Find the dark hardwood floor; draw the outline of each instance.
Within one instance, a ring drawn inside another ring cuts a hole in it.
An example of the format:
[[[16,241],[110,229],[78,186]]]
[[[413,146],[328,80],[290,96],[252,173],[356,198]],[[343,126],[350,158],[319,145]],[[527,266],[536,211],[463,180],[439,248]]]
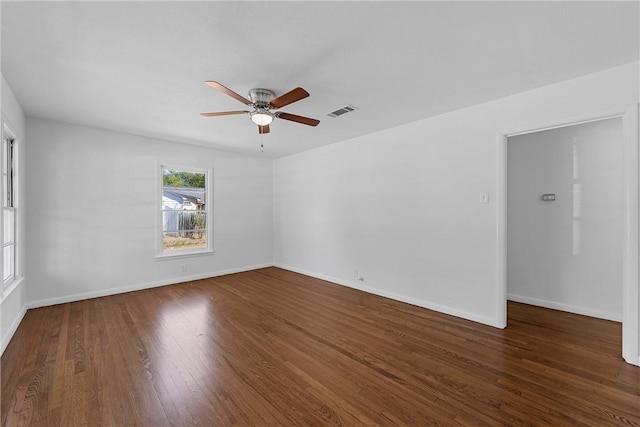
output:
[[[621,324],[514,303],[509,303],[508,329],[500,330],[274,268],[260,270],[136,292],[29,310],[1,359],[1,421],[4,426],[175,426],[424,425],[543,425],[640,426],[640,369],[621,361]]]

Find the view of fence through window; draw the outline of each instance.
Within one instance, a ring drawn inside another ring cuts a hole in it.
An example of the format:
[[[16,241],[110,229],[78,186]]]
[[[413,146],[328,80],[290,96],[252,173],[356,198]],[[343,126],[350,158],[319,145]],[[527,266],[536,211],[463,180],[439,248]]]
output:
[[[207,249],[207,228],[207,218],[208,208],[206,202],[206,174],[190,171],[162,168],[163,179],[162,196],[162,217],[163,253],[185,250]]]

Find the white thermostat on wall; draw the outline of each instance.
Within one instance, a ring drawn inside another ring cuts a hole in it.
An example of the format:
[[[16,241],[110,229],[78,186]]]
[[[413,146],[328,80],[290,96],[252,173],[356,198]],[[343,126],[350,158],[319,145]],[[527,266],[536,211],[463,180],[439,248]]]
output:
[[[555,201],[556,199],[556,195],[554,194],[544,194],[541,196],[541,200],[544,201]]]

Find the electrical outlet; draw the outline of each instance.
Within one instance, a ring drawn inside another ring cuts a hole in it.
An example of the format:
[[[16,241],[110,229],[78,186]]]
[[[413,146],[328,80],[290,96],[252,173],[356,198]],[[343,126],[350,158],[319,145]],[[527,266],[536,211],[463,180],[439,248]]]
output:
[[[187,265],[185,264],[180,264],[180,272],[187,272]]]

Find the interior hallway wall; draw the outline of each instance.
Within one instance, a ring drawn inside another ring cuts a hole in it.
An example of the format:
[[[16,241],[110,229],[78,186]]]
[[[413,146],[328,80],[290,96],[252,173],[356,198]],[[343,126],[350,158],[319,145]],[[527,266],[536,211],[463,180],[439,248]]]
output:
[[[622,321],[622,263],[624,202],[622,118],[614,118],[511,137],[508,141],[507,211],[508,223],[507,237],[508,263],[507,272],[508,296],[511,300],[618,321]],[[555,193],[555,201],[543,201],[541,196],[546,193]]]

